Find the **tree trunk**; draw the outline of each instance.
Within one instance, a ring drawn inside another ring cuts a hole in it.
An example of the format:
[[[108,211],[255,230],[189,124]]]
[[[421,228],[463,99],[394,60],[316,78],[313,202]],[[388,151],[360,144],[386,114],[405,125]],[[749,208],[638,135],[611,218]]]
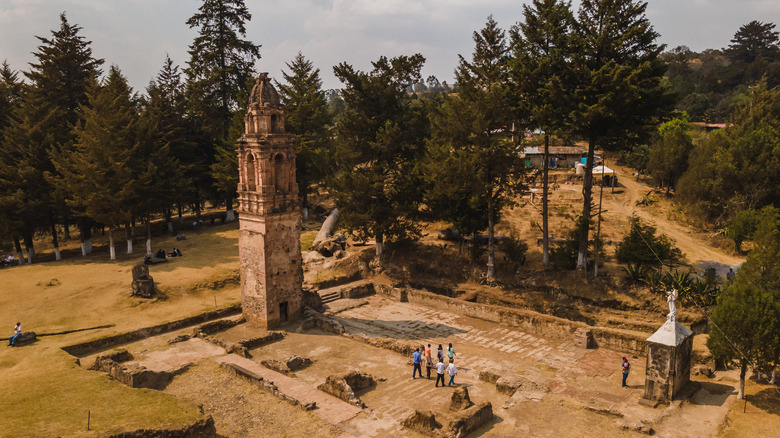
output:
[[[16,257],[17,261],[20,266],[24,264],[24,258],[22,249],[20,241],[18,236],[14,234],[14,242],[16,253]]]
[[[770,384],[775,385],[777,381],[776,379],[777,369],[777,364],[775,364],[773,368],[773,369],[770,381],[769,382]]]
[[[495,275],[495,266],[494,261],[495,257],[494,238],[494,217],[492,192],[488,201],[488,249],[487,272],[487,279],[493,279]]]
[[[177,204],[177,209],[179,221],[180,225],[183,225],[183,211],[182,204],[180,203]]]
[[[744,399],[745,389],[745,384],[747,368],[747,364],[744,359],[741,359],[740,379],[739,388],[737,399],[741,400]]]
[[[152,254],[151,243],[152,239],[151,226],[151,217],[149,217],[148,219],[147,217],[146,230],[146,247],[147,255],[151,255]]]
[[[594,279],[598,277],[599,251],[599,247],[598,243],[600,238],[601,220],[602,207],[603,197],[603,190],[604,186],[603,179],[603,172],[602,174],[602,182],[600,186],[600,193],[599,206],[597,218],[597,233],[596,238],[594,244]]]
[[[116,256],[115,251],[113,237],[112,229],[110,226],[108,231],[109,239],[109,244],[110,260],[116,260]]]
[[[51,221],[50,222],[50,229],[52,236],[52,243],[54,248],[55,256],[55,260],[57,261],[61,261],[61,255],[59,249],[56,225],[53,220]]]
[[[66,241],[70,240],[71,236],[70,235],[70,224],[69,220],[66,216],[63,221],[64,223],[64,228],[63,239]]]
[[[543,264],[545,267],[549,267],[549,239],[548,208],[548,199],[549,187],[548,183],[549,151],[549,135],[545,133],[544,161],[543,170],[543,182],[542,205],[542,224],[543,238],[542,242],[543,256]]]
[[[230,222],[235,220],[235,216],[233,206],[233,200],[232,196],[227,196],[226,199],[226,217],[225,222]]]
[[[383,253],[383,246],[384,241],[383,237],[384,237],[382,232],[378,232],[376,235],[376,249],[375,254],[377,258],[381,257]]]
[[[133,216],[133,218],[131,218],[131,222],[130,237],[132,238],[136,237],[136,220]]]
[[[591,137],[589,140],[589,145],[583,185],[583,203],[582,222],[579,226],[583,227],[580,234],[578,257],[576,268],[578,270],[587,270],[587,255],[589,231],[589,222],[591,213],[592,191],[592,185],[593,181],[592,174],[594,162],[595,142],[595,138]]]
[[[133,250],[132,228],[133,228],[129,222],[126,225],[126,230],[127,250],[127,254],[132,254]]]
[[[91,226],[87,220],[83,219],[79,221],[78,227],[79,225],[80,238],[81,242],[82,256],[86,256],[92,252],[92,243]]]
[[[32,264],[35,256],[35,252],[34,245],[31,232],[25,232],[23,235],[23,239],[27,253],[28,264]]]
[[[302,184],[300,192],[302,204],[301,205],[301,213],[303,222],[308,220],[308,185],[305,181],[305,178],[301,178]]]

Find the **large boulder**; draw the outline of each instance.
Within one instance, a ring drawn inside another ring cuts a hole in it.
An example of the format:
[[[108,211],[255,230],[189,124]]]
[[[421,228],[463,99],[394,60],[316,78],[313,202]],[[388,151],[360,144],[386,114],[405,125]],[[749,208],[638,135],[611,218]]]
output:
[[[494,417],[491,402],[485,402],[480,404],[459,412],[455,415],[445,431],[444,436],[448,438],[461,438],[466,436],[470,433],[493,419]]]
[[[432,411],[421,411],[417,410],[410,416],[400,422],[402,426],[427,436],[431,434],[431,432],[442,426],[437,421]]]

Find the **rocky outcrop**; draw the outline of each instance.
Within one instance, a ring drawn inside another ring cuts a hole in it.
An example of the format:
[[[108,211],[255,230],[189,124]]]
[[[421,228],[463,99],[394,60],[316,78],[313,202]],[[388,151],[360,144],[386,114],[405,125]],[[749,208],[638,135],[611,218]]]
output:
[[[441,427],[441,426],[436,420],[432,411],[422,411],[416,410],[411,416],[401,421],[401,425],[406,428],[413,430],[426,436],[430,435],[432,432]]]
[[[459,412],[455,415],[443,435],[448,438],[461,438],[466,436],[470,433],[493,419],[494,417],[491,402],[485,402]]]
[[[458,387],[452,394],[449,409],[452,411],[460,411],[469,408],[475,404],[470,400],[470,399],[467,387]]]
[[[376,380],[369,374],[356,371],[354,371],[344,374],[328,376],[325,382],[317,388],[340,399],[360,407],[364,408],[365,406],[355,394],[355,392],[372,387],[376,385]]]
[[[308,358],[303,358],[296,355],[284,361],[274,360],[264,360],[260,363],[267,368],[285,374],[289,374],[307,367],[312,364],[312,360]]]

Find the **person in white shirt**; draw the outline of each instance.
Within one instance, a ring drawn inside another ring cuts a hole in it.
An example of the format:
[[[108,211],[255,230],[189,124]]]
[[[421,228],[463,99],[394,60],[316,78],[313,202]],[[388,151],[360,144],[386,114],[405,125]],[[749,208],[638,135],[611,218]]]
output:
[[[17,323],[14,328],[14,333],[9,339],[9,346],[13,347],[18,337],[22,336],[22,331],[21,322],[17,322]]]
[[[453,359],[450,359],[449,364],[447,367],[447,371],[450,376],[450,380],[448,386],[450,386],[454,384],[454,380],[456,373],[457,375],[457,370],[455,365]]]
[[[437,374],[437,378],[435,386],[438,387],[439,381],[441,381],[442,385],[442,387],[445,387],[444,377],[445,369],[446,368],[441,358],[439,358],[439,360],[437,364],[436,363]]]

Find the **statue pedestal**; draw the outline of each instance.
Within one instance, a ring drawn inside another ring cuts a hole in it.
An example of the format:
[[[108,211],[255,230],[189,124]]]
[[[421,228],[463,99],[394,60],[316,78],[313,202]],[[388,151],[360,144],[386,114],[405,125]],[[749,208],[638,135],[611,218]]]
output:
[[[655,402],[668,403],[674,399],[675,395],[689,382],[692,350],[693,332],[675,320],[667,320],[665,324],[647,340],[647,356],[645,385],[643,399]]]

